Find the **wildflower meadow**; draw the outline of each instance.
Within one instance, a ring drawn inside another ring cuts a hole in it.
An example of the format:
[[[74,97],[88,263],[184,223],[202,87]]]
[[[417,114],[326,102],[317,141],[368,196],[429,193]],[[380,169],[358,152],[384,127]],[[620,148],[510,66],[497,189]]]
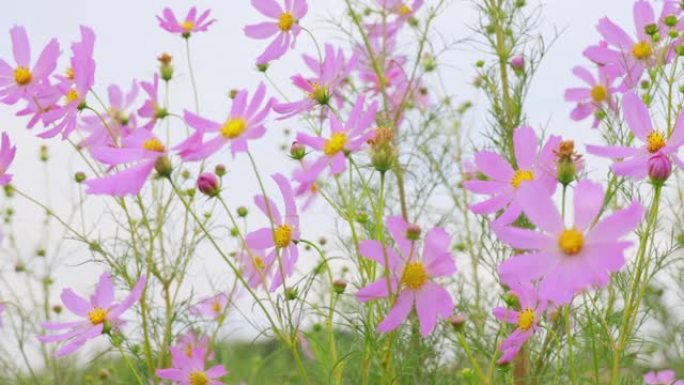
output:
[[[145,45],[145,33],[126,43],[137,50],[116,52],[95,22],[70,25],[73,39],[45,37],[24,25],[32,16],[18,5],[5,10],[12,22],[0,48],[0,108],[9,121],[0,121],[0,259],[0,384],[63,385],[375,384],[394,385],[684,385],[684,184],[680,184],[684,157],[684,0],[619,0],[607,15],[592,20],[591,34],[579,34],[573,21],[553,19],[537,0],[334,0],[336,12],[320,0],[224,0],[250,10],[240,19],[209,1],[177,7],[155,2],[156,14],[131,15],[164,36],[164,46]],[[543,102],[529,103],[533,86],[564,99],[567,109],[542,116],[562,114],[569,126],[562,129],[528,114],[549,107]],[[584,47],[564,68],[548,67],[546,59],[568,35]],[[240,41],[222,37],[220,45],[205,46],[202,40],[226,30],[239,32]],[[253,77],[224,87],[226,74],[249,67]],[[464,29],[447,19],[454,10],[471,14]],[[103,66],[125,72],[126,82],[113,82]],[[41,15],[55,20],[43,27],[62,37],[57,15]],[[144,26],[126,19],[117,22],[129,32]],[[540,83],[540,70],[566,80]],[[470,79],[465,86],[451,84],[454,74]],[[221,97],[207,97],[207,89],[221,87]],[[147,63],[129,74],[128,62]]]

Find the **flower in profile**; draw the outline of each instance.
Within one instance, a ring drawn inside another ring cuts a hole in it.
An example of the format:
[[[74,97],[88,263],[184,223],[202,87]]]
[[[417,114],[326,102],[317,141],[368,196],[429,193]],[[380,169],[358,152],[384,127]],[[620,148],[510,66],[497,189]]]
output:
[[[422,254],[418,252],[421,235],[420,227],[407,223],[402,217],[387,217],[386,225],[398,247],[398,252],[377,241],[369,240],[362,242],[359,246],[359,254],[373,260],[388,270],[389,275],[380,277],[374,282],[360,289],[355,296],[362,302],[382,298],[388,298],[393,292],[398,294],[396,301],[390,311],[377,328],[382,332],[388,332],[400,326],[415,308],[420,324],[420,331],[423,336],[429,335],[440,318],[445,319],[452,313],[454,306],[453,299],[447,290],[435,282],[436,278],[452,276],[457,270],[450,251],[451,238],[443,228],[433,228],[424,236]]]
[[[215,122],[199,116],[188,111],[184,112],[184,119],[189,126],[194,128],[196,132],[175,148],[185,161],[195,161],[205,159],[230,143],[231,151],[233,156],[240,152],[248,152],[248,140],[254,140],[262,137],[265,132],[264,122],[270,110],[274,100],[270,100],[262,107],[266,93],[266,86],[261,82],[250,102],[248,90],[240,90],[234,98],[229,116],[223,123]],[[218,133],[214,138],[204,142],[202,138],[206,133]]]
[[[653,371],[649,372],[644,375],[644,380],[647,385],[684,385],[684,380],[677,380],[675,376],[675,372],[672,370],[665,370],[661,371]]]
[[[114,328],[120,327],[124,322],[120,319],[122,314],[133,306],[140,298],[147,282],[146,277],[142,275],[131,291],[121,303],[114,303],[114,287],[110,273],[104,273],[100,278],[99,283],[89,301],[69,289],[64,289],[61,295],[62,303],[70,311],[84,320],[62,323],[44,322],[40,325],[47,330],[54,331],[68,330],[58,334],[38,336],[39,340],[44,343],[49,343],[62,341],[68,342],[58,350],[57,355],[62,356],[70,354],[83,346],[88,339],[92,339],[109,332]]]
[[[526,282],[521,282],[511,286],[511,291],[516,297],[520,306],[518,310],[501,307],[493,308],[493,315],[500,321],[507,323],[516,325],[515,331],[505,340],[499,345],[499,350],[503,353],[497,363],[502,364],[509,362],[513,359],[524,344],[539,327],[539,322],[541,319],[546,306],[538,300],[538,295],[537,290],[532,283]]]
[[[621,239],[635,229],[641,221],[644,210],[638,202],[634,202],[627,208],[618,211],[603,220],[597,221],[604,202],[604,191],[602,185],[584,179],[576,185],[574,197],[574,224],[570,226],[565,225],[558,209],[547,192],[531,183],[521,187],[519,202],[527,218],[540,230],[538,231],[508,226],[493,227],[494,231],[500,240],[518,250],[526,250],[530,252],[516,255],[499,265],[499,273],[502,281],[509,285],[532,280],[539,280],[539,295],[541,301],[550,301],[557,305],[564,305],[570,302],[574,295],[593,287],[601,288],[609,282],[610,274],[616,272],[625,264],[624,252],[632,243]]]
[[[304,92],[305,97],[299,101],[275,104],[273,110],[282,115],[279,119],[285,119],[304,112],[308,112],[320,105],[326,112],[331,100],[342,101],[339,89],[343,82],[356,67],[357,61],[355,54],[348,61],[341,48],[336,50],[331,44],[326,44],[324,57],[322,62],[308,55],[303,55],[303,59],[308,68],[314,73],[313,77],[307,78],[299,74],[291,77],[293,85]]]
[[[169,380],[178,385],[222,385],[224,382],[217,380],[228,373],[222,365],[216,365],[206,370],[206,364],[205,360],[206,352],[206,348],[200,347],[190,348],[190,354],[178,349],[171,348],[173,368],[159,369],[156,372],[157,377]]]
[[[214,19],[209,20],[211,10],[207,9],[197,17],[197,9],[193,6],[188,12],[182,21],[178,20],[172,10],[168,7],[164,8],[161,16],[157,15],[156,17],[159,22],[159,26],[170,33],[178,34],[184,38],[189,38],[192,33],[207,31],[209,26],[217,21]]]
[[[654,128],[646,105],[636,93],[629,92],[623,97],[622,108],[627,125],[636,138],[644,144],[638,148],[618,146],[605,146],[587,145],[587,152],[598,156],[610,158],[617,161],[610,168],[617,175],[631,178],[638,180],[645,178],[648,174],[649,169],[648,164],[651,157],[657,154],[663,154],[683,168],[683,163],[677,156],[677,152],[684,142],[684,113],[680,114],[670,137],[667,137],[667,133]]]
[[[263,260],[265,265],[274,260],[283,265],[276,267],[270,290],[274,291],[281,285],[284,277],[292,276],[299,253],[296,243],[300,236],[299,221],[296,204],[290,182],[281,174],[271,175],[278,186],[284,201],[286,215],[282,216],[278,208],[271,199],[262,195],[255,196],[254,200],[256,205],[270,220],[272,226],[259,229],[247,234],[246,241],[248,247],[258,251],[263,250],[267,257]]]
[[[302,29],[298,22],[308,13],[308,6],[305,0],[285,0],[284,7],[279,6],[275,0],[251,0],[252,6],[263,15],[274,20],[246,26],[243,30],[247,36],[254,39],[267,39],[277,35],[261,55],[257,59],[257,64],[261,65],[280,58],[286,53],[289,47],[294,47],[297,37]]]
[[[590,116],[594,117],[592,128],[597,128],[605,110],[616,110],[614,95],[618,92],[618,88],[613,84],[616,78],[615,67],[607,66],[598,67],[598,78],[594,77],[591,72],[583,67],[578,66],[573,69],[573,74],[586,83],[585,87],[570,88],[565,91],[565,101],[578,103],[572,111],[570,115],[572,120],[580,121]]]
[[[152,82],[141,82],[140,85],[147,95],[148,97],[141,108],[137,111],[140,117],[148,119],[147,123],[142,127],[149,130],[153,128],[157,121],[168,116],[168,111],[159,104],[158,88],[159,84],[159,76],[155,73]]]
[[[2,136],[0,148],[0,185],[2,186],[6,185],[12,181],[13,175],[8,173],[7,172],[10,166],[14,159],[16,152],[16,146],[12,146],[10,142],[9,137],[6,133],[2,133]]]
[[[561,138],[552,135],[543,148],[538,152],[537,137],[533,129],[525,125],[515,130],[513,134],[514,153],[517,165],[515,169],[500,155],[494,152],[486,150],[480,151],[475,155],[475,163],[479,171],[486,176],[487,180],[473,179],[464,182],[464,187],[471,192],[490,196],[487,200],[473,205],[469,209],[478,214],[485,215],[504,210],[493,224],[502,225],[511,223],[517,219],[522,212],[519,189],[523,186],[532,182],[540,184],[545,192],[550,195],[556,190],[556,176],[548,171],[548,165],[552,164],[554,157],[553,150],[558,148]]]
[[[138,194],[147,180],[152,170],[156,168],[159,173],[163,174],[170,171],[163,160],[168,160],[166,146],[151,132],[144,129],[139,129],[133,133],[122,139],[122,147],[114,147],[104,146],[91,148],[90,152],[93,158],[99,162],[111,166],[127,164],[134,164],[114,174],[92,179],[85,181],[87,188],[86,193],[97,195],[125,196]]]
[[[19,99],[28,98],[35,95],[55,69],[60,52],[60,48],[56,39],[52,39],[45,47],[33,67],[31,67],[31,53],[29,41],[27,33],[23,26],[15,26],[10,31],[14,56],[16,64],[13,68],[5,61],[0,58],[0,101],[10,105],[16,103]]]
[[[374,136],[374,132],[368,128],[375,122],[378,105],[374,101],[368,109],[364,111],[365,101],[364,95],[359,95],[346,123],[341,123],[333,113],[329,116],[331,134],[328,138],[316,137],[300,132],[297,136],[298,142],[322,153],[310,166],[295,175],[295,180],[300,183],[298,191],[308,190],[317,180],[325,168],[329,167],[331,175],[338,175],[346,170],[346,159],[348,155],[357,151],[370,139]]]
[[[216,295],[202,299],[194,306],[190,310],[190,314],[197,316],[207,316],[212,318],[217,319],[225,314],[227,307],[229,303],[229,297],[224,293],[218,293]]]

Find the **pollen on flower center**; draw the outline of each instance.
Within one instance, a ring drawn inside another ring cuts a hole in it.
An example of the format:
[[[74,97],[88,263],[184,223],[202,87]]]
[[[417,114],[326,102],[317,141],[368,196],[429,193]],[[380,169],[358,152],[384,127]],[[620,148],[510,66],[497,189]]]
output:
[[[403,4],[399,7],[398,12],[400,16],[406,16],[412,13],[412,10],[408,5],[404,4]]]
[[[284,224],[277,227],[274,231],[274,242],[275,246],[279,248],[283,248],[289,245],[292,240],[292,236],[293,230],[291,226],[286,224]]]
[[[644,41],[640,41],[634,45],[632,49],[632,53],[635,58],[639,60],[643,60],[649,58],[652,54],[652,47],[648,42]]]
[[[315,81],[311,83],[312,91],[307,93],[308,98],[315,101],[320,104],[323,105],[327,104],[330,98],[329,99],[328,91],[326,87]]]
[[[66,70],[65,74],[68,79],[73,80],[75,79],[75,76],[74,71],[72,67],[70,67]]]
[[[606,87],[602,85],[596,85],[592,88],[591,92],[591,96],[592,100],[596,103],[600,103],[606,100],[608,96],[608,91]]]
[[[290,31],[295,21],[294,16],[289,12],[285,12],[280,15],[280,16],[278,20],[278,26],[281,31],[285,32]]]
[[[531,309],[525,309],[519,313],[518,318],[517,324],[519,329],[526,331],[530,329],[533,325],[535,320],[535,312]]]
[[[209,383],[209,379],[207,375],[202,371],[194,371],[190,373],[189,378],[189,384],[192,385],[208,385]]]
[[[531,181],[534,179],[534,175],[532,171],[526,170],[516,170],[514,175],[511,181],[511,185],[515,188],[519,188],[522,183]]]
[[[426,283],[428,279],[428,275],[426,270],[424,266],[421,262],[408,262],[405,267],[401,278],[401,282],[407,287],[411,289],[416,290],[422,287]]]
[[[252,262],[255,269],[259,270],[263,270],[265,267],[265,263],[263,259],[259,257],[254,257]]]
[[[25,85],[30,83],[32,79],[32,75],[29,69],[25,67],[21,66],[17,67],[14,71],[14,76],[15,82],[19,85]]]
[[[228,139],[234,139],[238,137],[243,134],[247,127],[247,123],[244,119],[240,118],[232,118],[225,123],[221,128],[220,131],[223,136]]]
[[[99,307],[95,307],[90,311],[87,314],[90,321],[93,325],[97,325],[102,323],[105,322],[107,315],[107,310],[104,309]]]
[[[220,313],[222,307],[220,302],[219,301],[215,301],[214,303],[213,301],[211,308],[214,313]]]
[[[565,229],[561,234],[558,240],[558,244],[561,250],[567,255],[575,255],[579,253],[582,249],[584,244],[584,237],[583,233],[573,228]]]
[[[195,25],[194,24],[192,21],[184,20],[180,25],[181,28],[186,32],[192,32],[193,29]]]
[[[79,99],[79,95],[77,91],[74,89],[70,89],[65,96],[66,102],[66,104],[70,104],[70,103],[75,101]]]
[[[340,152],[340,151],[344,150],[347,140],[346,133],[338,132],[333,134],[329,140],[325,144],[323,150],[325,155],[329,156],[333,156]]]
[[[647,148],[650,153],[654,153],[666,146],[666,141],[662,133],[658,131],[653,131],[647,135]]]
[[[165,152],[165,147],[158,138],[152,138],[144,141],[142,146],[144,150],[158,152],[162,153]]]

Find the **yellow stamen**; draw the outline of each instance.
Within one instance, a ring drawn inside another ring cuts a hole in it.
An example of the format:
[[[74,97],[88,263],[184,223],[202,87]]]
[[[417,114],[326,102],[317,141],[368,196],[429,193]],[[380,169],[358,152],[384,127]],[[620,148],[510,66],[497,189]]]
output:
[[[74,89],[70,89],[65,96],[66,102],[65,104],[69,104],[79,99],[79,95],[77,91]]]
[[[295,22],[294,16],[289,12],[285,12],[280,15],[278,22],[278,26],[281,31],[286,32],[291,30]]]
[[[189,381],[190,385],[208,385],[209,383],[209,379],[206,374],[202,371],[194,371],[190,373],[189,377]]]
[[[408,262],[405,267],[402,275],[401,282],[407,287],[413,290],[416,290],[422,287],[428,280],[428,276],[427,272],[425,268],[421,262]]]
[[[406,16],[411,14],[412,13],[412,9],[407,5],[405,4],[403,4],[399,7],[398,12],[400,16]]]
[[[597,85],[592,88],[591,93],[592,100],[596,103],[600,103],[606,100],[608,96],[608,91],[606,87],[602,85]]]
[[[186,33],[192,32],[193,29],[195,25],[193,22],[186,20],[181,23],[180,26]]]
[[[582,249],[584,244],[584,237],[583,233],[573,228],[565,229],[561,234],[558,240],[558,244],[561,250],[567,255],[575,255],[579,253]]]
[[[531,181],[534,179],[534,175],[532,171],[526,170],[516,170],[513,177],[511,181],[511,185],[515,188],[519,188],[522,183]]]
[[[534,324],[535,318],[535,314],[533,310],[529,309],[525,309],[519,313],[518,318],[518,328],[524,331],[529,330]]]
[[[165,152],[165,147],[158,138],[152,138],[143,142],[143,149],[149,151],[159,152],[161,153]]]
[[[191,357],[192,355],[192,346],[189,344],[186,345],[185,353],[187,357]]]
[[[333,134],[329,140],[325,144],[323,150],[324,154],[330,157],[335,155],[344,149],[347,141],[347,137],[345,133],[338,132]]]
[[[329,101],[329,97],[327,88],[314,81],[311,83],[312,91],[307,93],[308,98],[313,100],[321,104],[325,104]]]
[[[95,307],[90,311],[87,314],[90,321],[93,325],[96,325],[104,323],[106,319],[107,315],[107,310],[104,309],[99,307]]]
[[[662,133],[658,131],[653,131],[647,135],[647,148],[650,153],[654,153],[666,146],[666,141]]]
[[[69,67],[66,71],[66,77],[71,80],[74,80],[75,78],[75,76],[74,71],[72,67]]]
[[[29,69],[25,67],[21,66],[17,67],[14,71],[14,76],[15,82],[19,85],[26,85],[30,83],[32,79],[32,75]]]
[[[262,270],[266,268],[265,263],[263,259],[259,257],[254,257],[252,262],[255,269],[258,270]]]
[[[214,313],[220,313],[221,311],[222,306],[220,302],[218,301],[216,301],[212,303],[212,307],[211,308]]]
[[[279,248],[283,248],[289,245],[292,240],[292,236],[293,230],[291,226],[286,224],[284,224],[277,227],[274,231],[274,242],[275,246]]]
[[[234,139],[238,137],[244,133],[247,127],[247,123],[244,119],[240,118],[231,118],[221,127],[220,131],[223,136],[228,139]]]
[[[640,41],[634,45],[632,49],[632,53],[635,58],[639,60],[644,60],[652,56],[653,51],[651,46],[648,42],[644,41]]]

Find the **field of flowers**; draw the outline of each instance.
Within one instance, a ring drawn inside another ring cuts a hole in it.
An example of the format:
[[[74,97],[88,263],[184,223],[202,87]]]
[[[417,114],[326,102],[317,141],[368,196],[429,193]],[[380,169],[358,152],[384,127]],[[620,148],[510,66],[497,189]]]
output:
[[[553,84],[569,103],[577,137],[560,137],[552,127],[534,127],[526,116],[528,90],[556,38],[539,32],[545,8],[524,0],[339,0],[345,11],[329,22],[340,40],[322,42],[311,21],[317,3],[312,0],[251,0],[252,17],[241,25],[245,38],[262,50],[253,69],[262,81],[256,88],[225,90],[226,100],[204,100],[195,75],[210,58],[193,55],[193,44],[211,32],[220,16],[209,9],[159,9],[156,22],[170,40],[183,41],[183,55],[151,51],[153,76],[123,86],[97,81],[97,25],[80,26],[80,38],[73,42],[41,41],[19,24],[5,37],[13,55],[0,58],[0,101],[43,145],[40,162],[52,161],[47,147],[65,149],[80,163],[70,182],[78,193],[71,215],[12,180],[16,153],[23,151],[10,128],[0,134],[3,249],[17,257],[24,234],[13,225],[25,203],[44,213],[32,225],[49,240],[31,255],[0,265],[0,384],[64,385],[101,384],[257,385],[261,384],[684,385],[684,266],[680,249],[684,243],[684,185],[679,183],[684,160],[678,156],[684,140],[684,0],[625,0],[623,6],[633,11],[633,24],[618,23],[609,16],[596,21],[596,34],[574,66],[575,84]],[[449,6],[477,9],[470,34],[451,44],[434,24]],[[475,75],[471,86],[485,98],[476,106],[443,80],[448,73],[466,69]],[[481,59],[458,69],[443,63],[444,54],[463,45],[477,50]],[[323,237],[308,216],[313,207],[323,207],[333,232]],[[299,67],[281,67],[291,82],[278,82],[270,75],[284,56],[302,56]],[[290,144],[267,153],[254,150],[259,141],[284,135]],[[75,290],[59,280],[66,269],[91,290]],[[265,173],[262,159],[279,156],[284,160],[276,174]],[[179,109],[169,101],[177,94],[191,95],[194,102]],[[254,182],[249,203],[236,200],[233,194]],[[197,266],[209,266],[219,285],[196,273]],[[81,257],[76,264],[61,259],[64,246]],[[234,338],[235,326],[252,330],[253,339]],[[489,112],[484,120],[468,119],[474,107]],[[584,130],[601,139],[579,146]],[[206,113],[208,103],[224,106],[222,115]],[[237,169],[251,180],[227,182]],[[300,49],[302,39],[311,43],[312,50]]]

